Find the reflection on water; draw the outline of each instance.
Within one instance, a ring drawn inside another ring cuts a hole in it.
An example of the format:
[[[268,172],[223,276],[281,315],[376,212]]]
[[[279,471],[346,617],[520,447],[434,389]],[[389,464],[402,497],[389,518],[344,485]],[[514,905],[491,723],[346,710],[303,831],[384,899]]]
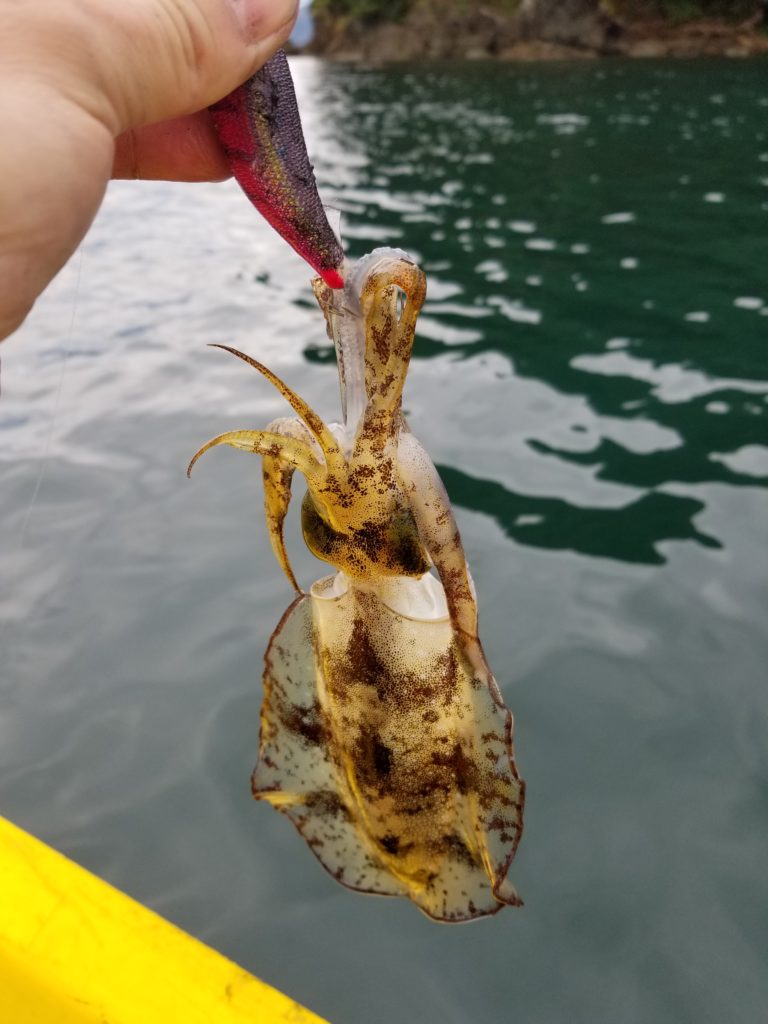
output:
[[[590,556],[615,558],[630,562],[660,563],[666,560],[657,547],[659,540],[693,539],[709,547],[720,548],[720,542],[696,529],[692,518],[704,509],[702,501],[651,491],[623,506],[616,508],[579,508],[560,498],[518,495],[494,481],[476,479],[452,467],[440,465],[439,470],[449,492],[463,506],[493,517],[508,536],[519,543],[559,550],[571,550]]]
[[[328,192],[345,216],[353,253],[404,237],[433,271],[417,357],[476,359],[488,351],[507,358],[517,376],[545,382],[559,394],[585,396],[593,423],[558,417],[559,444],[534,433],[527,440],[534,452],[595,470],[595,477],[648,491],[677,482],[766,484],[768,391],[764,351],[768,300],[744,292],[766,286],[755,269],[764,262],[768,204],[768,139],[756,128],[767,104],[755,64],[746,72],[719,63],[694,67],[658,65],[641,73],[629,66],[592,69],[467,68],[460,74],[332,71],[332,114],[366,149],[349,165],[350,181]],[[507,525],[520,514],[542,517],[537,529],[517,530],[514,539],[631,560],[656,560],[654,541],[703,537],[691,519],[702,505],[686,496],[656,493],[590,516],[580,507],[549,521],[541,494],[513,495],[473,485],[470,498],[456,478],[454,501],[495,516],[501,503]],[[648,425],[666,428],[668,437],[657,447],[635,447]],[[626,538],[627,517],[643,524],[642,537]],[[715,72],[718,90],[699,87]],[[728,192],[709,187],[726,180]]]
[[[189,485],[182,471],[199,442],[236,422],[255,428],[286,412],[279,396],[243,367],[204,348],[215,340],[253,351],[331,420],[338,404],[331,352],[300,261],[256,221],[233,186],[116,185],[87,243],[3,355],[0,636],[0,809],[334,1020],[547,1021],[755,1020],[768,1000],[765,853],[768,830],[765,676],[768,599],[768,375],[766,371],[768,208],[768,90],[762,61],[469,67],[363,71],[298,60],[297,82],[322,191],[340,211],[351,256],[385,243],[409,248],[429,272],[429,291],[405,401],[410,423],[435,457],[456,506],[478,586],[484,642],[516,716],[519,759],[530,788],[528,823],[515,871],[527,908],[468,929],[437,929],[405,907],[337,891],[279,817],[250,804],[247,779],[255,757],[261,652],[289,597],[261,526],[258,464],[244,456],[221,454]],[[306,584],[323,571],[294,543],[296,569]]]

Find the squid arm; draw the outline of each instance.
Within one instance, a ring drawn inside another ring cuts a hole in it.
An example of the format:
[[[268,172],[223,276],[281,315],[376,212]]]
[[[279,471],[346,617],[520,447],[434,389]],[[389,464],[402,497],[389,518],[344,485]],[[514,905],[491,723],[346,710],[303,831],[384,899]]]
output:
[[[521,820],[524,789],[515,766],[512,750],[512,715],[504,704],[502,694],[486,660],[478,635],[477,606],[462,543],[445,488],[429,456],[416,438],[408,432],[400,433],[398,448],[398,468],[421,541],[433,562],[444,588],[451,622],[474,675],[486,685],[492,702],[504,713],[504,735],[491,739],[492,730],[488,729],[486,756],[496,755],[499,763],[506,763],[519,790],[516,801],[501,785],[501,801],[493,804],[493,811],[490,815],[475,791],[464,792],[457,801],[456,812],[463,828],[463,836],[469,848],[481,858],[489,878],[494,879],[494,896],[502,903],[518,905],[521,901],[514,887],[505,876],[522,828]],[[465,724],[459,727],[462,748],[472,752],[476,746],[473,730]],[[505,833],[517,836],[513,846],[493,827],[494,821],[503,811]],[[483,705],[479,695],[475,694],[476,715],[480,715]]]
[[[416,322],[426,295],[426,275],[414,264],[400,260],[385,272],[373,273],[366,284],[365,293],[361,300],[361,308],[366,327],[365,364],[366,387],[369,415],[384,412],[389,423],[399,412],[403,389],[411,356]]]
[[[438,574],[444,589],[451,621],[459,637],[463,649],[477,675],[488,685],[495,702],[503,707],[503,702],[498,686],[488,665],[479,640],[477,608],[474,592],[459,531],[454,518],[447,492],[429,456],[418,440],[407,430],[400,434],[398,445],[398,470],[421,541]]]
[[[305,442],[273,432],[265,431],[239,430],[225,433],[210,440],[195,453],[187,469],[187,476],[191,476],[191,471],[200,457],[211,448],[222,445],[227,445],[242,451],[268,456],[300,470],[308,480],[320,486],[324,475],[324,468],[317,459],[310,446]]]
[[[250,365],[278,390],[306,425],[308,429],[319,445],[329,471],[337,470],[342,457],[335,437],[319,415],[282,380],[264,365],[241,351],[229,346],[215,343],[210,346],[230,353]]]
[[[279,457],[264,454],[263,463],[264,505],[271,546],[276,557],[291,585],[298,594],[303,593],[295,578],[287,553],[284,537],[284,523],[291,497],[292,478],[296,467]],[[305,443],[311,447],[314,441],[306,425],[297,419],[283,418],[274,421],[268,425],[267,431]]]

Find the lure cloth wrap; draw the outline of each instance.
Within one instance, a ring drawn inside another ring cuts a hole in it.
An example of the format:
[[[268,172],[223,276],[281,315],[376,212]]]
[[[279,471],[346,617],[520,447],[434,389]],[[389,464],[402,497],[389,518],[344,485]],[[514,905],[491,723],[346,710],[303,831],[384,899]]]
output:
[[[292,79],[285,52],[280,50],[246,82],[210,108],[215,129],[228,158],[234,176],[252,203],[278,232],[316,271],[331,288],[343,287],[343,280],[339,272],[344,256],[342,248],[327,219],[317,188],[312,166],[308,157]]]

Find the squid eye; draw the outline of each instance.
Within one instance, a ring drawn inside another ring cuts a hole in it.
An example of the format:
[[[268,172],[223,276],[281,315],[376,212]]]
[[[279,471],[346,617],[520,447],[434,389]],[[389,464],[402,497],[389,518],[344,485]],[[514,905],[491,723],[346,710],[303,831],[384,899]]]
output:
[[[407,302],[408,298],[407,294],[402,290],[399,289],[397,293],[396,302],[396,316],[398,323],[401,321]]]

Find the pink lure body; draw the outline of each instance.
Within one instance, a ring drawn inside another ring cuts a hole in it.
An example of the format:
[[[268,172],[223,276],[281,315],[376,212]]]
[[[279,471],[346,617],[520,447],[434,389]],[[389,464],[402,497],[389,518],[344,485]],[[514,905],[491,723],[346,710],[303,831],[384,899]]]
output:
[[[211,108],[214,126],[227,156],[234,176],[252,203],[276,230],[331,288],[343,288],[344,280],[341,271],[344,259],[343,249],[328,221],[317,190],[313,169],[308,157],[288,63],[284,51],[279,51],[255,75]]]

